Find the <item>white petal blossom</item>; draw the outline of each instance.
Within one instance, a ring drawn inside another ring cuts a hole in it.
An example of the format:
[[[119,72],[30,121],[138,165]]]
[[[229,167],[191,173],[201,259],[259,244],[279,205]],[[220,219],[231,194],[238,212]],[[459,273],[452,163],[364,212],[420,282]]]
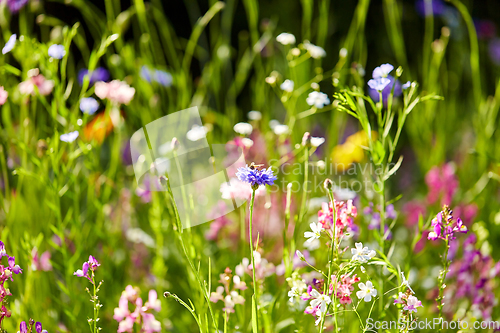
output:
[[[310,93],[309,94],[306,100],[307,104],[311,106],[315,106],[317,108],[322,108],[326,105],[330,105],[330,99],[329,99],[327,94],[321,92],[315,91],[314,91]]]
[[[351,248],[352,258],[352,260],[357,261],[361,263],[366,263],[376,255],[376,252],[373,250],[371,250],[367,247],[363,247],[363,243],[355,243],[356,248]]]
[[[315,299],[311,300],[310,306],[315,307],[319,306],[319,312],[320,310],[322,314],[326,312],[327,304],[331,304],[331,299],[328,295],[322,294],[320,294],[317,290],[313,289],[310,294],[310,295]]]
[[[294,82],[292,80],[286,79],[280,86],[281,90],[288,92],[292,92],[294,88]]]
[[[312,243],[315,240],[320,238],[322,229],[322,224],[318,222],[319,223],[314,223],[314,222],[310,224],[310,227],[312,231],[308,231],[304,233],[304,237],[309,239],[306,242]]]
[[[243,135],[247,135],[251,134],[253,130],[253,126],[251,124],[243,122],[239,122],[241,123],[237,123],[233,128],[236,133]]]
[[[374,287],[371,281],[367,281],[366,284],[365,284],[361,282],[357,285],[359,286],[360,290],[356,292],[356,296],[360,299],[364,299],[365,302],[370,302],[372,298],[377,296],[377,291]]]
[[[287,45],[294,44],[296,41],[296,39],[294,35],[289,33],[284,33],[286,32],[279,34],[276,38],[277,41],[283,45]]]

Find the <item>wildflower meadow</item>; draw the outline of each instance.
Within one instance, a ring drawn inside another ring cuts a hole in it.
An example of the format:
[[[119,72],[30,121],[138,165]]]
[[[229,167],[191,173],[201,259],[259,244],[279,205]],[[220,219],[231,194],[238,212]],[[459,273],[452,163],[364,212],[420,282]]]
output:
[[[0,291],[0,332],[19,333],[142,332],[258,333],[299,332],[500,332],[500,107],[500,3],[496,0],[275,0],[175,0],[0,0]]]

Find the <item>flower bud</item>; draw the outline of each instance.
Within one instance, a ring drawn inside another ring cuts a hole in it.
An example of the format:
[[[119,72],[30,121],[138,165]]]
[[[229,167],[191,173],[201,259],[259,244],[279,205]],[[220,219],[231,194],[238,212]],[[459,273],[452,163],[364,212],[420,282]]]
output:
[[[327,178],[324,182],[324,188],[329,191],[333,189],[333,182],[329,179]]]
[[[180,144],[177,138],[175,137],[174,137],[171,142],[171,149],[174,151],[178,150],[180,146]]]
[[[301,251],[297,250],[296,249],[296,254],[301,261],[306,261],[305,257],[302,253]]]
[[[160,176],[159,179],[160,184],[165,187],[167,187],[168,183],[168,178],[164,176]]]
[[[310,146],[311,138],[311,136],[309,132],[305,132],[302,139],[302,146]]]

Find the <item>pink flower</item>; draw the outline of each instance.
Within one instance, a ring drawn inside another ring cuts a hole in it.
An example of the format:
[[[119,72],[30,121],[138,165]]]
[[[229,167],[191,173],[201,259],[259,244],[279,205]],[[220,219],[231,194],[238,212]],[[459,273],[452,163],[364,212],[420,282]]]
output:
[[[19,90],[21,94],[27,94],[35,95],[35,86],[36,86],[40,94],[45,96],[50,94],[52,92],[54,85],[54,81],[48,80],[41,74],[39,74],[39,69],[35,69],[28,72],[28,79],[24,81],[19,84]]]
[[[128,104],[133,98],[135,93],[135,89],[131,87],[123,81],[115,80],[110,82],[106,82],[100,81],[95,83],[95,93],[99,98],[103,99],[107,99],[114,103],[119,104]]]
[[[36,247],[32,249],[32,268],[35,272],[36,270],[43,271],[50,271],[52,270],[52,266],[50,261],[51,255],[52,254],[48,251],[45,252],[40,256]]]
[[[5,104],[6,101],[8,96],[8,92],[3,88],[5,87],[0,86],[0,106],[4,104]]]
[[[455,169],[452,163],[447,163],[440,167],[436,166],[431,169],[427,174],[425,178],[426,183],[429,189],[427,199],[430,204],[433,204],[441,198],[441,204],[450,204],[456,191],[458,187],[458,181],[455,175]]]
[[[146,302],[145,306],[143,311],[147,311],[150,309],[154,310],[158,312],[161,311],[161,302],[157,297],[157,292],[154,290],[150,290],[149,293],[148,297],[148,302]]]

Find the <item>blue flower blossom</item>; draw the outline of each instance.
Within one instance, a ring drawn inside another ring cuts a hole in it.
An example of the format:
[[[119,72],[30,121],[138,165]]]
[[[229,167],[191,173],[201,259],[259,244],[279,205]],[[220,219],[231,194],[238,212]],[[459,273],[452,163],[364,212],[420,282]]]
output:
[[[382,78],[371,79],[368,81],[368,85],[370,88],[379,92],[382,92],[391,82],[391,80],[387,78],[383,77],[380,77]]]
[[[382,89],[382,97],[384,105],[387,105],[387,102],[393,88],[394,86],[394,97],[398,97],[402,94],[402,90],[400,82],[390,75],[387,76],[389,77],[383,79],[389,80],[387,85]],[[379,100],[379,90],[375,89],[374,88],[370,86],[371,89],[369,91],[370,97],[376,102],[380,101]],[[377,79],[375,80],[379,80],[381,79]],[[368,84],[370,85],[369,81]]]
[[[239,168],[236,174],[239,180],[247,183],[251,185],[253,189],[257,189],[260,185],[273,185],[275,180],[277,179],[272,170],[270,166],[268,169],[259,169],[252,164],[252,165]]]
[[[60,135],[60,140],[64,142],[71,142],[75,141],[78,137],[79,136],[79,132],[77,131],[73,131],[75,132],[72,132]]]
[[[9,39],[5,45],[2,50],[2,54],[5,54],[11,51],[14,47],[16,43],[17,36],[16,34],[12,34]]]
[[[96,99],[92,98],[93,97],[90,97],[86,98],[82,98],[82,100],[80,102],[80,109],[83,113],[91,115],[95,113],[98,109],[99,108],[99,104]]]
[[[150,83],[152,82],[156,82],[165,87],[168,87],[172,85],[173,78],[171,74],[168,72],[156,69],[151,69],[147,66],[142,66],[140,72],[140,74],[141,78]]]
[[[67,54],[63,45],[55,44],[53,45],[51,45],[48,50],[48,55],[53,58],[57,59],[61,59]]]
[[[78,74],[78,80],[81,86],[83,83],[83,79],[84,81],[85,76],[89,75],[89,84],[91,85],[96,82],[98,81],[102,81],[106,82],[110,79],[110,75],[108,71],[104,68],[102,67],[98,67],[93,71],[89,73],[88,69],[81,69]]]
[[[172,85],[172,83],[173,79],[171,74],[165,71],[159,70],[155,70],[155,80],[161,85],[165,87],[168,87]]]
[[[373,79],[386,78],[394,68],[394,66],[390,64],[386,63],[379,66],[374,69],[372,75]]]

